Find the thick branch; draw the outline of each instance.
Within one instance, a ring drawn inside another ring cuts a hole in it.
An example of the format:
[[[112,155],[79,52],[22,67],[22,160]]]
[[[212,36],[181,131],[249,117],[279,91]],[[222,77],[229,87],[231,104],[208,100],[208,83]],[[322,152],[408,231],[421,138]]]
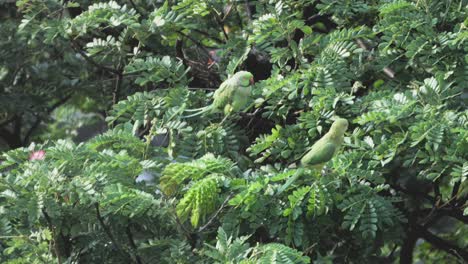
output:
[[[42,120],[43,119],[39,116],[36,116],[36,120],[34,122],[31,127],[26,134],[22,142],[22,145],[25,145],[27,141],[28,142],[31,135],[32,135],[33,131],[37,129],[37,128],[40,124]]]
[[[0,137],[3,138],[10,148],[14,148],[21,147],[22,144],[21,141],[20,135],[16,135],[4,128],[0,128]]]
[[[245,3],[245,8],[247,15],[247,19],[248,17],[249,25],[252,21],[252,11],[250,7],[250,4],[248,0],[246,0]]]
[[[410,212],[407,216],[408,220],[408,224],[405,226],[405,230],[406,236],[402,245],[400,253],[400,264],[412,264],[413,262],[413,254],[416,243],[418,236],[412,227],[416,224],[418,211]]]
[[[130,223],[126,228],[126,234],[129,241],[129,243],[134,252],[135,258],[135,262],[139,264],[141,264],[143,263],[140,257],[137,252],[137,250],[138,250],[133,238],[133,234],[131,232]]]
[[[12,117],[11,118],[4,121],[5,122],[0,123],[0,127],[8,124],[14,121],[17,117],[16,115]]]
[[[412,264],[413,262],[413,253],[418,237],[414,234],[416,233],[409,231],[411,232],[407,232],[406,237],[401,248],[400,255],[400,264]]]
[[[435,203],[436,201],[437,200],[433,197],[425,193],[421,192],[412,192],[409,190],[402,187],[398,185],[391,185],[392,188],[398,191],[400,191],[408,195],[410,195],[425,199],[431,201],[429,202]]]
[[[430,215],[436,215],[449,216],[455,218],[460,221],[465,222],[463,223],[468,224],[468,216],[464,216],[462,210],[458,208],[449,205],[453,203],[441,203],[446,206],[435,207],[430,209],[425,210],[421,210],[420,213],[428,215],[429,214],[428,210],[433,210],[434,212]],[[420,198],[426,199],[435,205],[437,203],[437,199],[425,193],[419,192],[412,192],[398,185],[390,185],[394,189],[400,191],[408,195],[414,196]]]
[[[461,181],[457,181],[454,185],[454,188],[453,186],[451,197],[454,198],[457,196],[461,183]],[[456,200],[454,200],[453,202],[454,204]]]
[[[56,230],[52,223],[51,219],[45,210],[46,209],[42,209],[42,212],[48,224],[50,230],[51,230],[53,237],[54,248],[55,254],[57,258],[57,263],[60,264],[62,263],[60,249],[59,251],[59,246],[56,240]]]
[[[463,212],[461,209],[453,208],[447,207],[449,208],[444,208],[436,209],[434,215],[444,216],[448,216],[456,219],[464,223],[464,224],[468,224],[468,216],[464,215],[463,216]],[[428,210],[423,210],[425,211],[420,211],[427,213]]]
[[[463,260],[468,261],[468,251],[457,246],[448,241],[444,240],[433,234],[421,226],[419,225],[415,225],[414,227],[417,232],[419,236],[436,248],[444,251],[458,258],[462,258]]]
[[[21,134],[21,130],[23,121],[22,115],[18,115],[16,120],[14,124],[13,131],[13,132],[15,135],[19,135]]]

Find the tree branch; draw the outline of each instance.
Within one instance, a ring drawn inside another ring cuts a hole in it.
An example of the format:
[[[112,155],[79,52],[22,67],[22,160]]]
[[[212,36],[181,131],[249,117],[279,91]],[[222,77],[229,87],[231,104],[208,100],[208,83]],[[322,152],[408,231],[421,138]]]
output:
[[[14,121],[17,117],[16,115],[12,117],[11,118],[4,121],[5,122],[0,123],[0,127],[8,124]]]
[[[395,72],[391,69],[388,67],[384,67],[383,70],[384,74],[388,76],[389,78],[393,79],[395,76]],[[360,39],[357,39],[356,41],[358,45],[361,49],[363,49],[367,51],[369,50],[365,43]],[[373,60],[373,57],[371,56],[368,58],[371,60]]]
[[[140,257],[137,252],[137,250],[138,250],[133,238],[133,234],[131,232],[130,223],[129,223],[126,228],[126,234],[129,241],[129,243],[134,252],[135,258],[136,263],[141,264],[143,263]]]
[[[233,193],[230,193],[226,198],[220,207],[204,226],[200,227],[197,232],[198,233],[202,232],[203,231],[216,219],[219,214],[224,208],[227,203],[231,198],[233,195]]]
[[[181,59],[184,63],[184,64],[186,63],[186,59],[183,50],[183,41],[182,39],[178,39],[176,40],[175,49],[176,57]]]
[[[41,210],[52,233],[53,237],[52,239],[54,244],[54,248],[55,254],[57,258],[57,263],[60,264],[62,263],[61,256],[61,255],[58,244],[56,240],[56,230],[52,223],[51,219],[47,213],[44,208]]]
[[[22,141],[22,145],[25,145],[27,141],[28,142],[31,135],[32,135],[33,131],[37,129],[37,128],[40,124],[42,120],[43,119],[39,116],[36,116],[36,120],[34,122],[31,127],[26,134],[23,140]]]
[[[448,216],[456,219],[464,223],[464,224],[468,224],[468,216],[464,215],[463,216],[463,212],[461,209],[453,208],[440,208],[435,210],[434,215],[444,216]],[[433,211],[431,210],[433,209],[428,209],[421,212],[426,212],[429,210]]]
[[[225,31],[224,24],[223,20],[219,17],[218,13],[213,9],[214,17],[216,22],[219,26],[224,36],[226,41],[230,40],[229,39],[227,32]]]
[[[419,236],[432,245],[436,248],[444,251],[458,258],[462,258],[463,260],[468,261],[468,251],[457,246],[448,241],[446,241],[433,234],[421,226],[419,225],[414,225],[414,227]]]
[[[250,7],[250,4],[248,0],[246,0],[244,6],[245,4],[245,8],[248,21],[248,24],[251,24],[252,22],[252,11]],[[239,12],[237,12],[238,16],[240,20],[240,22],[242,22]],[[242,26],[242,23],[239,24]]]
[[[110,229],[104,222],[104,220],[100,214],[99,205],[98,203],[95,203],[96,215],[99,222],[104,231],[108,237],[111,241],[114,246],[115,246],[117,250],[123,257],[127,258],[129,257],[128,255],[122,248],[114,237]]]
[[[82,50],[81,49],[78,44],[74,43],[76,42],[72,40],[71,43],[72,48],[82,56],[87,62],[91,64],[97,68],[103,69],[109,72],[116,74],[120,74],[121,73],[117,70],[100,64],[95,61],[90,57]]]
[[[417,220],[418,211],[410,212],[407,216],[408,220],[408,224],[405,226],[405,230],[406,236],[401,247],[400,256],[400,264],[412,264],[413,262],[413,256],[414,248],[415,248],[418,237],[416,233],[413,228],[412,228],[415,223]]]
[[[223,42],[220,38],[213,36],[212,36],[208,33],[198,29],[194,28],[195,29],[189,29],[192,30],[200,34],[217,42],[218,43],[223,43]]]
[[[123,76],[122,73],[118,73],[120,74],[117,74],[117,78],[115,84],[115,86],[112,93],[113,97],[112,102],[114,106],[118,101],[119,101],[121,85],[122,84],[122,80]]]
[[[0,137],[4,139],[4,140],[11,149],[19,147],[23,146],[22,145],[21,139],[19,134],[15,134],[11,132],[4,128],[0,128]]]
[[[175,31],[180,34],[184,37],[190,40],[191,41],[197,46],[201,49],[210,57],[211,57],[208,50],[207,50],[205,46],[204,46],[198,41],[190,36],[179,30]]]
[[[133,9],[135,9],[135,10],[143,19],[143,15],[142,13],[136,5],[133,0],[128,0],[130,3]]]
[[[36,116],[36,120],[35,121],[29,130],[27,131],[25,136],[23,140],[22,141],[22,145],[24,145],[28,143],[30,138],[32,134],[37,128],[40,124],[42,120],[43,119],[39,116]],[[72,95],[68,95],[58,101],[47,109],[46,111],[47,115],[48,115],[54,111],[55,109],[64,104],[72,97]]]
[[[412,264],[413,262],[413,254],[417,239],[418,239],[414,232],[407,232],[406,236],[407,236],[402,245],[400,253],[400,264]]]
[[[404,188],[398,185],[391,185],[392,188],[396,190],[400,191],[408,195],[410,195],[414,196],[428,200],[433,203],[435,203],[437,199],[425,193],[421,192],[412,192],[407,189]]]
[[[459,190],[460,184],[461,186],[461,181],[457,181],[454,185],[453,189],[452,190],[451,197],[453,198],[457,196]],[[454,203],[455,205],[455,200]]]
[[[435,206],[434,209],[432,208],[424,210],[424,209],[419,212],[427,215],[431,213],[426,210],[435,211],[430,215],[436,215],[449,216],[455,218],[464,223],[468,223],[468,216],[464,216],[462,210],[458,208],[452,206],[448,207],[453,203],[446,202],[440,207]],[[391,185],[392,188],[398,191],[400,191],[408,195],[414,196],[420,198],[426,199],[435,205],[437,202],[436,198],[424,193],[420,192],[412,192],[398,185]]]

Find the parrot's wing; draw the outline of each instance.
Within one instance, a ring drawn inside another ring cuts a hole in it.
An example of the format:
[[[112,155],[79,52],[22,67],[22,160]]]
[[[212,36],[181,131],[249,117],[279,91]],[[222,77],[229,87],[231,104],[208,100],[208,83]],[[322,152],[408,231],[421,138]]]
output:
[[[220,86],[215,92],[213,96],[214,100],[213,103],[213,107],[214,109],[223,110],[225,106],[226,105],[230,103],[233,99],[236,87],[229,82],[230,81],[224,81]]]
[[[305,166],[310,166],[328,162],[330,160],[331,160],[336,150],[336,145],[331,142],[327,142],[329,143],[320,144],[316,146],[313,146],[311,150],[301,159],[301,163]]]
[[[198,112],[203,110],[207,108],[209,106],[206,106],[198,108],[194,109],[186,109],[183,111],[188,112]]]

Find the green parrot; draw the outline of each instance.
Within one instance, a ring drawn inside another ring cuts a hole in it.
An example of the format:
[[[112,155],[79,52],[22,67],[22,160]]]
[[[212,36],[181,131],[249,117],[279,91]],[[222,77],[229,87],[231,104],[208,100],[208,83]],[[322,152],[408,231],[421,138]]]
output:
[[[324,165],[333,158],[334,155],[339,151],[344,139],[344,134],[348,127],[348,120],[341,118],[336,119],[330,129],[323,137],[313,144],[311,148],[302,158],[300,163],[301,167],[318,169],[321,171]],[[290,178],[289,178],[285,184],[278,189],[278,194],[282,192],[290,186],[300,175],[304,170],[301,168]]]
[[[184,116],[185,118],[197,116],[206,112],[213,113],[224,112],[225,118],[234,112],[238,112],[244,110],[250,99],[252,91],[252,85],[254,81],[253,76],[250,72],[244,71],[239,71],[222,83],[218,89],[214,92],[213,99],[214,99],[212,104],[208,106],[196,109],[184,110],[190,112],[196,112],[195,114]]]

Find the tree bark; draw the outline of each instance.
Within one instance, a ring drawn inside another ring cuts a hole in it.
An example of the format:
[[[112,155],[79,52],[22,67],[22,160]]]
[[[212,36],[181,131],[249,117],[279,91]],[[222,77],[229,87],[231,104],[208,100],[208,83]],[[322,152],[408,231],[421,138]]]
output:
[[[402,246],[400,253],[400,264],[412,264],[413,262],[413,254],[417,239],[418,239],[416,232],[413,231],[415,230],[409,230]]]

